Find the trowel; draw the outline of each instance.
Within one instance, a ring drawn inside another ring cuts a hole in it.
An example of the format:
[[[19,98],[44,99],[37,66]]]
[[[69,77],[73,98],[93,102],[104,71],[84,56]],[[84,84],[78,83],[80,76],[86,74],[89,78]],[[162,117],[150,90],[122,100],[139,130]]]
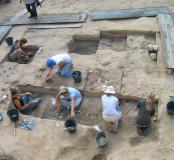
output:
[[[93,128],[97,131],[100,132],[102,130],[100,130],[98,125],[96,125],[91,128]]]

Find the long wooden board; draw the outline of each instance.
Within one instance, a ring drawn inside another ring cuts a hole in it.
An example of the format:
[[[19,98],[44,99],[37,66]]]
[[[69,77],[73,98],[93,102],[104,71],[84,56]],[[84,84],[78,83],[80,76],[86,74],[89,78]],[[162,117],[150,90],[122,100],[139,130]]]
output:
[[[0,42],[2,42],[2,41],[8,33],[12,28],[12,26],[0,26]]]
[[[90,14],[91,18],[93,21],[102,20],[120,19],[134,18],[145,17],[153,17],[158,15],[159,14],[169,14],[172,12],[167,8],[169,7],[162,6],[160,7],[156,7],[140,8],[136,8],[122,9],[106,10],[96,10],[91,12]]]
[[[40,24],[55,24],[72,23],[82,23],[86,21],[87,15],[83,13],[65,13],[61,14],[42,14],[38,16],[38,19],[29,19],[25,16],[20,16],[15,19],[5,23],[7,25],[23,25]]]
[[[27,27],[30,29],[56,29],[71,28],[81,28],[82,26],[82,24],[78,23],[76,24],[52,24],[44,25],[46,24],[38,25],[34,25]]]
[[[159,14],[158,17],[160,27],[160,31],[162,44],[164,55],[165,63],[167,68],[173,69],[174,67],[174,23],[171,15]]]

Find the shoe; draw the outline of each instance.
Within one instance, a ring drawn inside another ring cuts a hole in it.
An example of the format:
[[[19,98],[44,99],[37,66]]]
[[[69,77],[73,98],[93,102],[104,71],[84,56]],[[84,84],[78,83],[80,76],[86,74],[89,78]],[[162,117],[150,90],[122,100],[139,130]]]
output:
[[[63,119],[63,113],[58,113],[58,115],[59,119]]]
[[[62,119],[64,117],[61,115],[60,114],[59,119]]]
[[[41,101],[41,98],[36,98],[36,99],[32,101],[35,102],[41,103],[42,99]]]
[[[28,17],[29,19],[34,17],[35,16],[30,16]]]
[[[33,15],[34,19],[38,19],[38,16],[34,16]]]
[[[120,118],[118,121],[118,123],[119,125],[122,121]]]

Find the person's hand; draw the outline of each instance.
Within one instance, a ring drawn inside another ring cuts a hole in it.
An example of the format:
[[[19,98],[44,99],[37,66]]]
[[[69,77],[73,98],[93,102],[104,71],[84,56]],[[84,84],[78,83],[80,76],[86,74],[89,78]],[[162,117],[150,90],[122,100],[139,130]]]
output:
[[[73,112],[71,112],[71,117],[75,117],[75,113]]]
[[[50,77],[46,77],[46,82],[51,82],[52,80],[52,78]]]
[[[29,101],[28,103],[28,107],[29,105],[31,108],[32,104],[32,101]]]
[[[46,77],[47,78],[51,75],[49,74],[47,74]]]

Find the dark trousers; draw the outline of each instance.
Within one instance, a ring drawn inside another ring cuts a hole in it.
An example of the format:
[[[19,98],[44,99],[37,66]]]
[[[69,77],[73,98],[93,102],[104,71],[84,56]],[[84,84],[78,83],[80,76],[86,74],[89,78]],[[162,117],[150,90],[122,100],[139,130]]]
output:
[[[31,14],[31,17],[36,17],[37,16],[37,12],[36,8],[35,3],[31,3],[33,4],[25,4],[28,12]]]

